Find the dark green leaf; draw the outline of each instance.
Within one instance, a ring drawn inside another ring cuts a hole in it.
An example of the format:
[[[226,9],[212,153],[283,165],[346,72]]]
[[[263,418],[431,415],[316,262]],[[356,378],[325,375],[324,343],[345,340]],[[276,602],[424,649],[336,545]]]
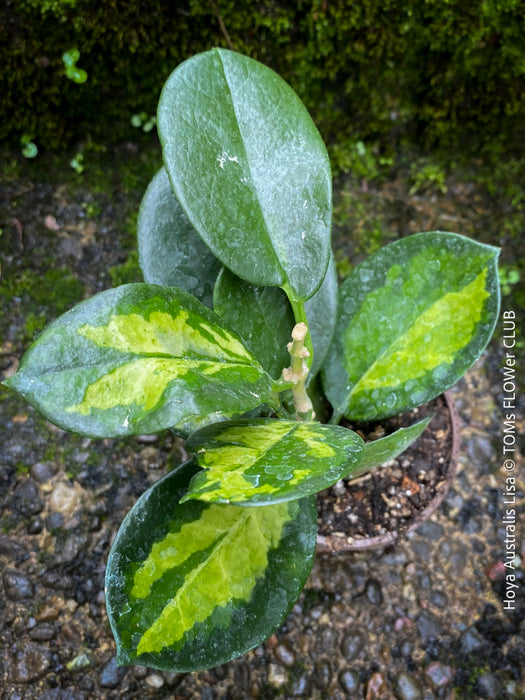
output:
[[[277,380],[280,376],[282,369],[290,364],[290,357],[287,348],[295,322],[291,307],[284,291],[274,287],[256,287],[240,279],[224,267],[217,279],[214,294],[214,309],[243,340],[246,346],[259,361],[266,371]],[[337,280],[334,262],[332,258],[324,280],[318,291],[304,304],[314,350],[313,363],[309,373],[309,382],[319,371],[332,339],[336,318],[337,296]]]
[[[166,171],[162,167],[150,183],[141,203],[137,226],[139,261],[146,282],[166,286],[174,286],[190,292],[206,305],[211,308],[214,282],[221,267],[219,262],[207,247],[190,223],[172,191]]]
[[[195,228],[216,256],[234,273],[253,284],[263,286],[286,286],[293,299],[306,300],[318,289],[325,275],[330,252],[331,186],[330,166],[325,146],[311,118],[293,90],[271,70],[250,58],[222,49],[214,49],[186,60],[171,75],[164,87],[159,104],[158,123],[165,164],[177,198]]]
[[[196,453],[195,459],[206,470],[197,474],[192,480],[186,498],[225,503],[235,503],[247,505],[270,504],[294,499],[313,494],[331,485],[349,473],[353,465],[358,465],[363,448],[363,441],[357,434],[343,427],[326,425],[318,423],[268,419],[260,419],[231,421],[208,427],[191,435],[186,444],[187,451]]]
[[[317,524],[313,497],[294,502],[249,509],[232,506],[206,504],[193,501],[177,506],[197,468],[190,461],[159,481],[140,498],[121,526],[109,557],[106,576],[106,596],[109,618],[117,644],[118,664],[138,664],[170,671],[184,672],[212,667],[226,662],[262,642],[282,621],[297,598],[310,571],[315,549]]]
[[[68,430],[96,437],[105,437],[153,432],[169,426],[186,434],[202,423],[242,414],[269,400],[272,381],[237,337],[222,327],[220,318],[183,290],[144,284],[130,284],[103,292],[77,306],[50,325],[26,354],[16,375],[7,382],[52,421]]]
[[[424,403],[454,384],[478,358],[492,334],[499,310],[499,288],[497,272],[498,249],[455,234],[435,232],[414,235],[389,244],[356,268],[342,285],[339,302],[339,316],[332,346],[324,365],[324,386],[337,418],[342,414],[354,420],[366,420],[388,416]]]

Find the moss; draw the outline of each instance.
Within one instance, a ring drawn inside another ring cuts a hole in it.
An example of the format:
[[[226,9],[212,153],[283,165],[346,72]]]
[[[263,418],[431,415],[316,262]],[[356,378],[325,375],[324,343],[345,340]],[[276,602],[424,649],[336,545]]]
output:
[[[94,142],[138,137],[131,123],[132,115],[154,115],[161,86],[175,66],[190,55],[217,45],[233,47],[275,68],[299,93],[330,143],[347,144],[350,153],[357,140],[380,140],[386,148],[409,136],[422,142],[451,146],[470,142],[474,149],[519,147],[523,140],[525,119],[525,64],[522,47],[525,18],[520,0],[491,3],[454,3],[389,0],[339,0],[286,3],[281,0],[223,0],[213,3],[190,0],[174,3],[146,0],[128,2],[85,0],[21,0],[0,10],[0,28],[12,41],[0,50],[4,79],[0,135],[17,145],[24,134],[40,148],[56,149],[89,135]],[[61,55],[75,48],[81,53],[79,63],[89,76],[81,85],[67,79]],[[347,158],[340,148],[333,156],[336,166]],[[222,32],[217,11],[226,30]]]
[[[19,315],[23,317],[24,321],[17,334],[21,340],[32,340],[36,333],[40,332],[48,322],[82,299],[84,292],[84,286],[66,269],[61,267],[56,269],[49,269],[41,275],[28,271],[23,271],[18,277],[6,275],[0,290],[0,304],[7,306],[15,304],[18,308]],[[4,327],[9,319],[5,315],[0,321],[0,335],[8,330]]]

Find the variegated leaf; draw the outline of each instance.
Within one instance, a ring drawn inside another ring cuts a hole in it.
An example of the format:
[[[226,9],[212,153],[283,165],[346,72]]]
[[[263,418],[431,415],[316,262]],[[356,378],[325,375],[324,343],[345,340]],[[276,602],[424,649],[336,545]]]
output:
[[[310,116],[293,90],[272,70],[252,59],[224,49],[213,49],[192,57],[177,67],[164,86],[158,108],[158,125],[165,165],[176,196],[192,224],[218,259],[235,274],[255,285],[284,287],[291,298],[304,301],[314,294],[324,278],[330,254],[331,186],[330,164],[325,146]]]
[[[343,427],[324,425],[317,423],[267,419],[230,421],[205,428],[191,435],[186,444],[187,450],[195,453],[195,460],[206,470],[194,476],[185,499],[197,499],[222,503],[236,503],[246,505],[270,504],[299,498],[313,494],[333,484],[351,471],[353,465],[358,465],[363,449],[363,442],[359,435]]]
[[[212,667],[230,660],[262,642],[281,622],[297,598],[308,576],[314,555],[317,526],[314,497],[294,502],[249,509],[230,506],[192,502],[177,505],[196,469],[192,462],[187,462],[155,484],[141,497],[122,524],[109,557],[106,575],[106,598],[109,618],[117,644],[118,664],[139,664],[166,670],[183,672]]]
[[[17,374],[5,383],[19,392],[49,419],[64,428],[85,435],[104,437],[145,433],[171,427],[185,434],[206,422],[242,414],[269,400],[272,381],[236,336],[223,328],[219,317],[187,293],[176,289],[143,284],[131,284],[103,292],[77,306],[59,318],[45,330],[24,357]]]
[[[360,460],[355,466],[346,476],[351,479],[356,478],[366,473],[372,469],[394,459],[403,452],[421,435],[432,419],[432,415],[419,421],[408,427],[399,429],[393,433],[384,437],[369,442],[365,442],[363,452]]]
[[[343,415],[354,420],[365,420],[386,417],[424,403],[450,387],[477,360],[492,334],[499,310],[499,288],[497,272],[498,249],[455,234],[436,232],[413,235],[387,245],[355,269],[342,285],[339,302],[339,316],[333,343],[324,365],[324,388],[334,408],[334,421]]]
[[[173,192],[165,169],[161,168],[151,182],[142,200],[137,225],[137,234],[140,266],[146,282],[166,286],[174,286],[188,291],[209,307],[212,306],[213,287],[221,265],[202,240],[188,220]]]

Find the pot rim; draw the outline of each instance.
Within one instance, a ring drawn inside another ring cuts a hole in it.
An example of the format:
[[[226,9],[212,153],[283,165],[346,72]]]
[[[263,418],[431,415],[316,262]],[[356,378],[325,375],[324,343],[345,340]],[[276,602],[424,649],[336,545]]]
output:
[[[451,420],[452,444],[446,475],[442,485],[425,508],[417,514],[413,521],[407,529],[403,531],[402,535],[396,530],[391,531],[377,536],[354,539],[343,535],[317,536],[317,552],[321,553],[332,552],[356,552],[386,546],[395,545],[401,536],[406,536],[417,528],[431,516],[443,501],[456,474],[460,443],[460,423],[452,392],[448,390],[443,393],[449,412]]]

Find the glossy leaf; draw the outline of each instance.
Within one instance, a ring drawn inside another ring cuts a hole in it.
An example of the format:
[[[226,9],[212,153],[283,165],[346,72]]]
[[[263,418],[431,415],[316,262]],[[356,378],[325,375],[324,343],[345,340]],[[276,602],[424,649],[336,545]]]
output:
[[[276,287],[258,287],[243,281],[224,267],[217,279],[214,292],[213,308],[243,340],[246,346],[271,376],[278,380],[283,368],[290,365],[290,357],[287,348],[295,322],[291,306],[284,292]],[[320,369],[332,339],[336,320],[337,298],[337,280],[335,264],[332,258],[324,280],[318,291],[305,304],[305,309],[314,349],[313,361],[308,381],[312,379]]]
[[[164,87],[158,108],[158,125],[166,167],[176,196],[192,224],[215,255],[235,274],[257,286],[288,286],[293,297],[304,300],[312,296],[323,280],[330,255],[331,177],[329,161],[325,146],[311,118],[293,90],[270,69],[248,57],[222,49],[214,49],[188,59],[173,72]]]
[[[64,428],[82,434],[101,437],[147,433],[170,427],[187,434],[205,419],[209,421],[241,414],[267,401],[271,390],[271,380],[236,336],[222,328],[220,318],[185,291],[145,284],[131,284],[103,292],[84,302],[59,318],[44,331],[23,359],[18,373],[6,383],[18,391],[49,419]]]
[[[411,426],[405,428],[401,428],[389,435],[369,442],[365,442],[363,452],[361,458],[354,468],[346,476],[351,479],[362,475],[374,468],[394,459],[403,452],[421,435],[432,419],[432,415],[419,421]]]
[[[477,359],[492,335],[499,308],[499,289],[497,273],[498,249],[455,234],[435,232],[414,235],[389,244],[356,268],[342,285],[339,302],[339,316],[332,346],[324,365],[324,385],[337,417],[343,414],[354,420],[380,418],[407,410],[431,399],[455,383]]]
[[[195,452],[195,459],[205,470],[193,478],[186,497],[208,501],[254,505],[281,502],[313,494],[331,485],[348,473],[354,464],[358,464],[363,448],[363,441],[357,434],[343,427],[324,425],[320,423],[265,419],[224,422],[220,425],[210,426],[191,435],[185,447],[190,452]]]
[[[106,575],[106,596],[109,619],[117,644],[118,664],[137,664],[166,670],[183,672],[212,667],[230,660],[262,642],[280,624],[299,595],[311,568],[315,547],[317,524],[313,497],[294,502],[250,509],[192,501],[181,505],[177,505],[196,469],[193,463],[187,462],[155,484],[141,497],[122,524],[109,557]]]
[[[137,225],[137,230],[140,265],[146,282],[166,286],[174,286],[188,291],[209,307],[212,306],[213,287],[221,265],[202,240],[188,220],[173,192],[165,168],[160,168],[148,187],[141,203]]]

